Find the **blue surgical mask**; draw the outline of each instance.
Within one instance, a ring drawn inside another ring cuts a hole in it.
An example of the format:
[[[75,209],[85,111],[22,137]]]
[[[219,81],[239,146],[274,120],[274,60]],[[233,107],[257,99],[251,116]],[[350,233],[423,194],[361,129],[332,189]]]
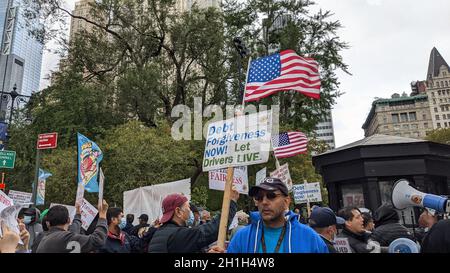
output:
[[[30,224],[32,220],[32,216],[26,216],[25,214],[24,219],[24,224],[28,225],[29,224]]]
[[[189,217],[187,221],[186,219],[186,226],[190,227],[193,226],[195,218],[194,219],[194,215],[192,211],[190,211]]]
[[[121,219],[121,223],[117,226],[122,230],[125,228],[127,223],[126,224],[126,220],[127,219],[123,218]]]

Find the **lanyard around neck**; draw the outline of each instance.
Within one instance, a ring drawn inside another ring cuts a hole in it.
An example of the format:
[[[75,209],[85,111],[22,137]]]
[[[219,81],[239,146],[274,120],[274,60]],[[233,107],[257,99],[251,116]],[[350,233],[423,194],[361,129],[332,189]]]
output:
[[[274,253],[278,253],[282,242],[286,231],[286,222],[283,226],[283,228],[274,251]],[[267,253],[266,245],[265,243],[264,228],[264,224],[262,227],[262,236],[261,240],[263,253]]]

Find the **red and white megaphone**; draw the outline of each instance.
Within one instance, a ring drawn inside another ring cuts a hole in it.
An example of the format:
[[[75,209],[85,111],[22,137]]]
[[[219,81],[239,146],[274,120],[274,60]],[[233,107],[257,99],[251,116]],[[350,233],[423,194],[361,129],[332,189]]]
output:
[[[399,179],[394,185],[392,195],[392,203],[396,209],[404,209],[412,206],[429,208],[434,210],[440,213],[450,213],[450,203],[447,197],[438,196],[433,194],[429,194],[421,192],[412,187],[406,179]]]

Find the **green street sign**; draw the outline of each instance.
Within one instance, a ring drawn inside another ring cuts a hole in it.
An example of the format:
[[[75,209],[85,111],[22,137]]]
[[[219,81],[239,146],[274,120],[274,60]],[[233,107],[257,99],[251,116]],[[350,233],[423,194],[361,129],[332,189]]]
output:
[[[1,151],[0,152],[0,168],[7,168],[11,169],[14,168],[16,153],[15,151],[7,151],[3,150]]]

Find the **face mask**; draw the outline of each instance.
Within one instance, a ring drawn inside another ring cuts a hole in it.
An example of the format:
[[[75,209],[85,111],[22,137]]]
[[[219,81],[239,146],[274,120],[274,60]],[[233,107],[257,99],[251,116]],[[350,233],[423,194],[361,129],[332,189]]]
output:
[[[30,224],[32,220],[32,216],[24,216],[24,224]]]
[[[193,226],[195,218],[194,219],[194,215],[192,211],[190,211],[189,217],[187,221],[186,219],[186,226],[191,227],[189,226]]]
[[[118,226],[122,231],[126,226],[126,220],[127,219],[123,218],[122,217],[121,222]]]

